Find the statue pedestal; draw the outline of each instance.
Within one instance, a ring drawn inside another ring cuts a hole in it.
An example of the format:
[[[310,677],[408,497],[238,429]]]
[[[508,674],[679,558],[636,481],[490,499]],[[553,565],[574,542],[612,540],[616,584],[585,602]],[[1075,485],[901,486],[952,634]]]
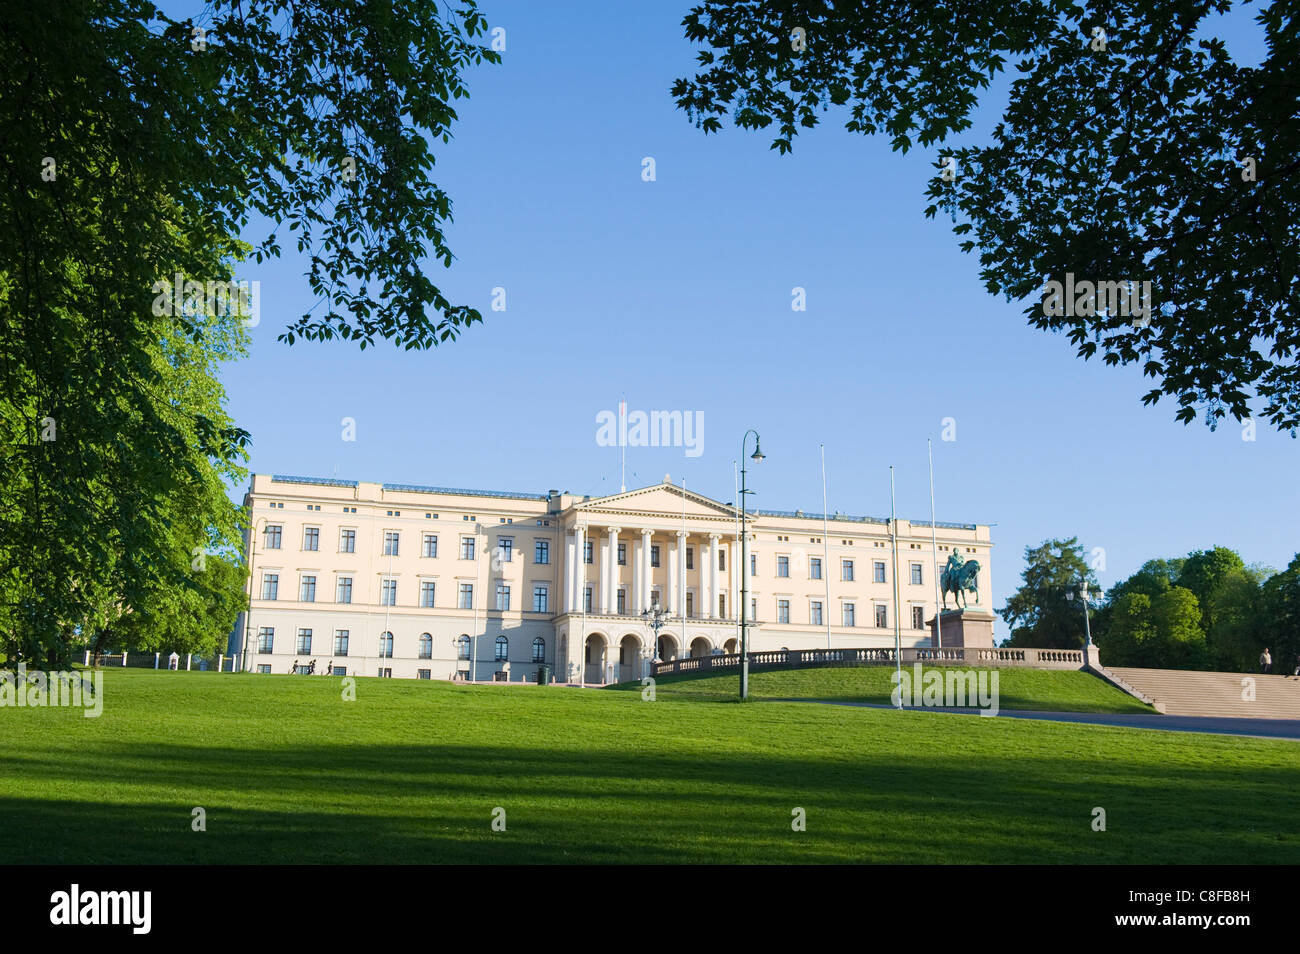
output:
[[[994,615],[985,611],[968,609],[944,611],[927,622],[931,632],[931,647],[939,647],[941,637],[943,648],[958,648],[963,647],[990,648],[994,647],[993,632]]]

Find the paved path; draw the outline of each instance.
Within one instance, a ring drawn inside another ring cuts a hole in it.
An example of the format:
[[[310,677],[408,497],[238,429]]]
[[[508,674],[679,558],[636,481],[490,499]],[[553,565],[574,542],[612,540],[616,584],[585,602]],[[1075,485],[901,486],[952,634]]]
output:
[[[1138,713],[1134,714],[1067,712],[1055,712],[1001,709],[997,715],[1003,717],[1172,731],[1193,732],[1300,740],[1300,720],[1167,715]],[[799,702],[883,709],[893,709],[891,705],[853,702],[838,702],[830,700],[783,699],[774,701]],[[981,710],[973,708],[950,708],[904,707],[910,710],[959,715],[977,715]]]

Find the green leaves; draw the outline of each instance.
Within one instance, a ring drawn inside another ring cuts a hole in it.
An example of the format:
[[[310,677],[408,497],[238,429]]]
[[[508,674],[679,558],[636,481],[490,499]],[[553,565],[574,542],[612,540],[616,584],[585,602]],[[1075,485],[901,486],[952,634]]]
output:
[[[685,18],[686,37],[710,48],[695,76],[676,80],[672,96],[691,120],[713,132],[727,115],[741,128],[779,127],[771,148],[785,154],[827,101],[848,107],[845,129],[868,135],[885,132],[893,150],[930,149],[967,129],[980,91],[1010,63],[1017,74],[1003,116],[989,140],[957,149],[961,172],[954,184],[936,176],[926,187],[927,216],[949,211],[963,251],[978,252],[986,289],[1022,302],[1030,325],[1066,334],[1081,358],[1099,356],[1110,365],[1138,364],[1155,383],[1142,402],[1174,398],[1176,420],[1217,422],[1259,415],[1294,436],[1300,427],[1300,117],[1300,89],[1292,79],[1300,44],[1300,19],[1293,3],[1267,3],[1259,16],[1268,48],[1263,64],[1250,69],[1231,62],[1221,41],[1198,39],[1212,15],[1230,9],[1228,0],[1075,4],[1055,1],[909,6],[869,2],[831,6],[819,0],[796,0],[776,6],[744,0],[703,0]],[[1071,273],[1089,281],[1151,280],[1158,305],[1172,306],[1143,326],[1098,314],[1043,315],[1043,285]],[[770,40],[802,25],[814,41],[795,58]],[[1093,49],[1092,26],[1105,27],[1105,50]],[[1247,157],[1257,166],[1252,180],[1242,175]]]

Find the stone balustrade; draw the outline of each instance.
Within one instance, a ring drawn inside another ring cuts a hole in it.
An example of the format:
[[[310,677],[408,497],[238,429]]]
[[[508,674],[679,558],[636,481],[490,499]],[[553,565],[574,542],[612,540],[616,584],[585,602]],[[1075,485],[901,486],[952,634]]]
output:
[[[1083,650],[972,647],[944,648],[919,648],[903,648],[899,654],[901,664],[926,663],[934,665],[965,665],[983,668],[994,667],[1018,667],[1042,669],[1081,670],[1087,667]],[[765,670],[884,665],[895,665],[896,649],[889,648],[859,648],[784,650],[752,652],[748,655],[750,671]],[[740,654],[733,653],[679,659],[655,664],[654,675],[721,670],[739,668]]]

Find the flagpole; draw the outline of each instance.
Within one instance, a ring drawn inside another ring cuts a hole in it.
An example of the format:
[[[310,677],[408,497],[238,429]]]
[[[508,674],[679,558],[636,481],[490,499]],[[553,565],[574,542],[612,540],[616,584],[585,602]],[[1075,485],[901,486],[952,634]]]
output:
[[[626,492],[626,459],[627,431],[627,420],[626,399],[624,394],[623,398],[620,402],[620,435],[621,457],[621,469],[620,492]]]
[[[828,527],[826,480],[824,443],[820,445],[821,457],[823,501],[823,557],[822,572],[825,589],[825,601],[823,613],[827,631],[827,644],[828,652],[832,647],[830,612],[829,586]]]
[[[932,552],[934,583],[936,598],[936,615],[935,619],[937,648],[942,649],[940,598],[939,577],[935,515],[934,479],[932,440],[927,438],[929,461],[929,470],[931,505]]]
[[[741,575],[748,571],[743,565],[735,566],[741,559],[740,514],[738,509],[735,513],[736,542],[738,546],[732,555],[733,571],[737,569]],[[735,634],[736,649],[739,653],[740,645],[740,608],[737,602],[742,596],[732,590],[733,612],[736,621]],[[733,475],[735,499],[739,499],[739,474],[737,461],[733,460]]]
[[[899,594],[897,568],[898,564],[897,555],[897,536],[894,477],[894,468],[891,464],[890,468],[891,490],[891,519],[890,523],[893,557],[894,611],[895,627],[897,685],[900,687],[899,706],[902,709],[901,685],[901,634],[898,615],[898,606]]]

